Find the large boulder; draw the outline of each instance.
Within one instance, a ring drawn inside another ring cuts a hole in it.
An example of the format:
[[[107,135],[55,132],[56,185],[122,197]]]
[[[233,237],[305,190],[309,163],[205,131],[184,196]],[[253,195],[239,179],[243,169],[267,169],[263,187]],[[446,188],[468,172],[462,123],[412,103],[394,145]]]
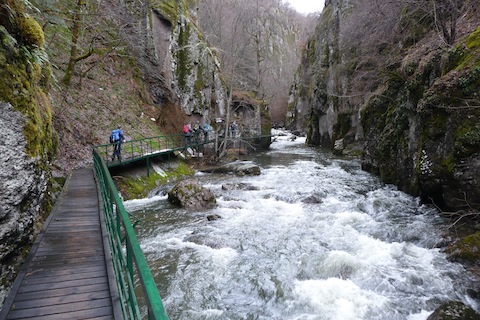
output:
[[[24,125],[26,118],[9,104],[0,102],[0,127],[2,128],[3,136],[0,142],[0,308],[15,278],[17,270],[23,259],[24,254],[32,243],[42,218],[42,210],[45,203],[45,196],[48,184],[49,174],[38,167],[39,158],[33,158],[26,154],[27,141],[24,135]]]
[[[448,302],[443,304],[432,313],[426,320],[476,320],[480,319],[480,314],[477,313],[472,309],[461,302],[454,301]]]
[[[463,264],[475,266],[476,265],[480,265],[480,232],[478,232],[467,236],[455,242],[448,247],[446,251],[449,255],[449,258],[452,260]]]
[[[223,165],[218,166],[211,168],[202,170],[203,172],[226,173],[235,174],[240,176],[249,175],[260,175],[261,171],[259,166],[249,161],[238,161],[240,162],[235,162]]]
[[[168,200],[172,203],[181,207],[189,209],[203,209],[210,208],[214,207],[216,203],[216,199],[212,192],[208,189],[200,185],[198,181],[190,179],[188,179],[180,182],[173,188],[168,192]]]

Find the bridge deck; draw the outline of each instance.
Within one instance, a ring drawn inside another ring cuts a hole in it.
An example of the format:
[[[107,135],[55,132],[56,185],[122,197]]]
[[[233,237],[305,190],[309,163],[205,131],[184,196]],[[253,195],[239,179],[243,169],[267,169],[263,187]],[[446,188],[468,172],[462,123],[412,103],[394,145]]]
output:
[[[82,169],[73,172],[54,208],[32,248],[16,280],[0,314],[0,319],[114,319],[118,317],[118,300],[114,284],[110,284],[108,275],[111,274],[108,246],[104,247],[101,219],[97,190],[92,169]]]

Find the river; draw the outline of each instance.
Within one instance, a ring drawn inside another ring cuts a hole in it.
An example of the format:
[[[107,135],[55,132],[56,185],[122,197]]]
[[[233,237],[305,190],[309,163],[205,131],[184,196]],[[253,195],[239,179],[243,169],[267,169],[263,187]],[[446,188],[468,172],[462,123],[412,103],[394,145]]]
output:
[[[449,262],[438,246],[445,235],[445,223],[435,209],[420,204],[418,199],[397,190],[394,186],[382,184],[378,178],[361,170],[360,161],[335,157],[328,151],[307,147],[301,137],[293,141],[281,136],[267,151],[252,157],[252,161],[262,168],[261,176],[242,176],[198,173],[194,177],[217,195],[217,208],[201,211],[190,211],[173,207],[162,194],[146,199],[127,201],[125,208],[142,220],[135,229],[159,287],[170,320],[224,319],[367,320],[425,320],[443,301],[460,300],[478,311],[479,307],[466,293],[477,281],[459,264]],[[248,183],[248,190],[222,190],[222,184]],[[207,215],[221,215],[219,220],[207,221]]]

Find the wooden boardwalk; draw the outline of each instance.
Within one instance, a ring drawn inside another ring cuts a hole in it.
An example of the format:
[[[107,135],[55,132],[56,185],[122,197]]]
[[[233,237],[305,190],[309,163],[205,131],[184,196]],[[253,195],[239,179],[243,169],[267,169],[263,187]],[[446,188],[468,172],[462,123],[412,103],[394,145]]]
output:
[[[115,319],[121,319],[121,311],[115,284],[109,249],[103,225],[103,217],[100,213],[98,195],[92,169],[82,169],[73,172],[49,217],[46,221],[17,277],[0,313],[0,319]]]

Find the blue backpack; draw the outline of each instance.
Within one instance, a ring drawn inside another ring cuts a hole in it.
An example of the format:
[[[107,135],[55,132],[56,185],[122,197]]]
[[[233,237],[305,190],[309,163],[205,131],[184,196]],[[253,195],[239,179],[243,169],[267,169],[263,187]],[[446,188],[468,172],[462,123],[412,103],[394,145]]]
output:
[[[110,137],[110,143],[116,142],[120,140],[120,133],[118,129],[113,129],[115,130],[112,130]]]

